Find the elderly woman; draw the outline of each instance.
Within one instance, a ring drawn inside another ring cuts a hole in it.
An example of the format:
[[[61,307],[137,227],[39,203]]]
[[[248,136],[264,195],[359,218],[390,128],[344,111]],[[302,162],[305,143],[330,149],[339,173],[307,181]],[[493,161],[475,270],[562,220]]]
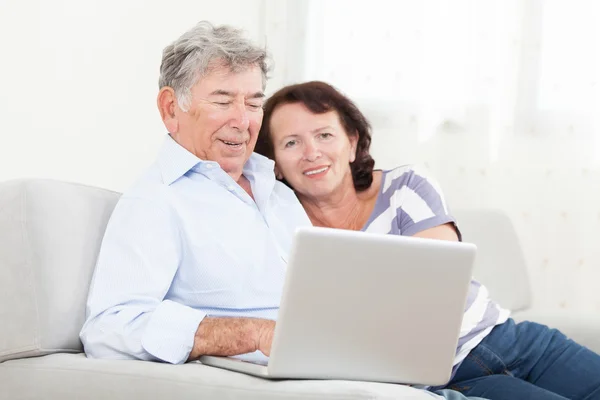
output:
[[[371,141],[370,126],[363,114],[351,101],[328,84],[321,82],[309,82],[283,88],[272,96],[264,105],[264,119],[255,151],[275,160],[277,177],[293,189],[314,225],[371,232],[460,241],[460,232],[437,183],[414,166],[402,166],[388,171],[376,170],[369,149]],[[532,322],[515,323],[509,316],[509,312],[491,300],[485,287],[472,280],[465,311],[451,381],[444,387],[458,390],[467,395],[498,399],[600,399],[600,356],[570,340],[558,331]]]

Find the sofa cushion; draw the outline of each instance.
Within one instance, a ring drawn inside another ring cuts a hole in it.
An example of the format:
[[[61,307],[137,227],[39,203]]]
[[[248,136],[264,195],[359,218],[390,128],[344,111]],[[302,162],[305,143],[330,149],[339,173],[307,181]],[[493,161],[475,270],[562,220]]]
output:
[[[454,210],[453,214],[456,219],[464,241],[476,244],[478,248],[474,270],[474,278],[484,284],[489,291],[491,298],[504,308],[514,311],[522,310],[531,306],[531,299],[530,282],[524,255],[520,244],[520,240],[509,216],[501,210],[489,209],[465,209],[461,210]]]
[[[309,398],[338,399],[429,399],[440,398],[432,393],[401,385],[353,381],[278,380],[272,381],[195,363],[175,365],[144,361],[87,359],[83,354],[54,354],[43,357],[8,361],[0,364],[0,391],[4,390],[8,399],[20,398],[25,399],[44,398],[69,400],[74,399],[109,399],[114,400],[158,398],[183,400],[214,399],[305,399]]]
[[[0,333],[0,362],[7,359],[46,354],[63,351],[80,352],[82,348],[78,335],[85,318],[85,306],[89,285],[106,225],[119,196],[116,192],[76,184],[47,180],[19,180],[0,184],[0,319],[2,326]]]

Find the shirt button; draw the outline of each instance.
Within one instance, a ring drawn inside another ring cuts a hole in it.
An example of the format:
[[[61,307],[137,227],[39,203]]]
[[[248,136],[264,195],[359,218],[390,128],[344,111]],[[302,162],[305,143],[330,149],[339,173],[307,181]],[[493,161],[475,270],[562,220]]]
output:
[[[232,185],[227,185],[227,190],[231,191],[229,192],[233,192],[235,191],[235,187]]]
[[[206,164],[206,168],[211,169],[213,168],[213,165],[211,164]]]

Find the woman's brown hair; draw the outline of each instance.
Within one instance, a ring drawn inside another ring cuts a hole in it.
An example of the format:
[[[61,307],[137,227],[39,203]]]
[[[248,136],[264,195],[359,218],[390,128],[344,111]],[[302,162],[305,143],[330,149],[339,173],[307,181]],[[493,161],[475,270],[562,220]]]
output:
[[[319,114],[335,110],[347,135],[352,136],[357,135],[358,137],[355,162],[350,163],[354,186],[357,191],[364,191],[371,186],[373,179],[373,170],[375,162],[369,153],[371,141],[371,127],[367,120],[353,102],[330,85],[319,81],[312,81],[282,88],[270,97],[264,105],[264,115],[255,150],[258,153],[274,160],[274,149],[270,129],[270,120],[275,109],[282,104],[301,103],[314,113]]]

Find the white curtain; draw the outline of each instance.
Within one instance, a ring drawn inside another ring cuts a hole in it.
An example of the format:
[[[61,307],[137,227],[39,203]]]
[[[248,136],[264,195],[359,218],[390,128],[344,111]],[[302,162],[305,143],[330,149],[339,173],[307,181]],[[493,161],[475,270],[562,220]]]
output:
[[[600,279],[600,82],[600,6],[596,0],[420,0],[388,1],[312,0],[305,3],[305,32],[298,50],[304,53],[303,64],[294,80],[323,80],[333,84],[357,102],[374,126],[373,152],[378,166],[384,168],[414,162],[425,163],[441,182],[454,207],[493,207],[505,209],[513,219],[522,241],[534,284],[534,301],[539,308],[565,308],[600,312],[600,296],[596,286]]]

